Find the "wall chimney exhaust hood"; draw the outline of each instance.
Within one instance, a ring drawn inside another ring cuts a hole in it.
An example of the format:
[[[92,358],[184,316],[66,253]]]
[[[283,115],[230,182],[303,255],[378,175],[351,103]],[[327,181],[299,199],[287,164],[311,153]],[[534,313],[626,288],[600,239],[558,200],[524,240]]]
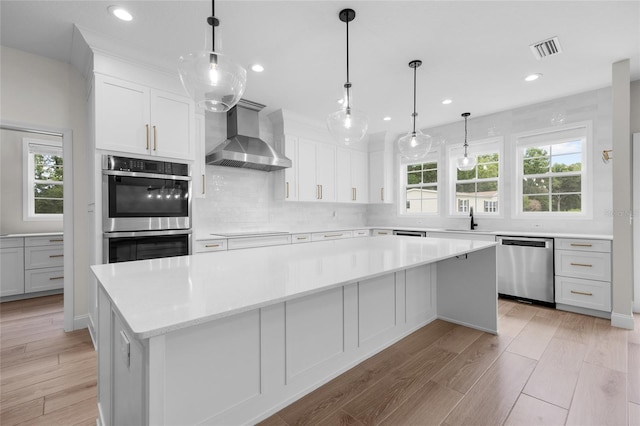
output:
[[[264,105],[241,99],[238,104],[227,112],[227,139],[206,155],[206,164],[242,168],[248,168],[266,171],[272,171],[291,167],[292,163],[290,159],[275,150],[268,144],[259,138],[259,119],[258,112],[266,106]]]

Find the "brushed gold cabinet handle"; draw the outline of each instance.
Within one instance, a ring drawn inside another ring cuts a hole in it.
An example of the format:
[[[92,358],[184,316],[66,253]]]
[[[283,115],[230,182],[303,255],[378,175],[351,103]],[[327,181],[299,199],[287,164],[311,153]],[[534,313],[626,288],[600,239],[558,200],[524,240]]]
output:
[[[220,244],[206,244],[205,247],[208,248],[215,248],[220,246]]]
[[[154,138],[153,146],[153,150],[156,151],[157,149],[157,129],[155,124],[153,127],[153,140]]]
[[[388,232],[378,232],[378,235],[388,235]]]
[[[571,243],[570,245],[573,247],[592,247],[592,244],[576,243]]]
[[[55,242],[62,242],[65,240],[61,239],[51,239],[48,241],[52,243]]]
[[[296,237],[297,240],[305,240],[308,238],[306,237]]]
[[[58,255],[49,255],[49,258],[57,258],[65,256],[63,255],[65,254],[60,254]]]
[[[286,182],[286,197],[284,198],[289,198],[289,182]]]
[[[149,150],[149,124],[147,124],[145,125],[146,129],[146,150]]]
[[[206,194],[206,175],[204,174],[202,174],[202,193],[203,195]]]
[[[64,276],[60,276],[56,277],[50,277],[49,280],[59,280],[64,279]]]
[[[320,199],[319,185],[316,185],[316,199]]]
[[[384,188],[381,188],[381,201],[384,201]]]
[[[591,267],[593,266],[592,264],[588,264],[578,263],[571,262],[570,265],[575,266],[587,267]]]
[[[323,185],[319,185],[320,189],[320,199],[323,199]]]
[[[586,292],[571,290],[571,293],[574,294],[584,295],[588,296],[592,296],[594,295],[590,292]]]
[[[324,236],[325,238],[338,237],[343,236],[343,234],[341,233],[337,234],[325,234]]]

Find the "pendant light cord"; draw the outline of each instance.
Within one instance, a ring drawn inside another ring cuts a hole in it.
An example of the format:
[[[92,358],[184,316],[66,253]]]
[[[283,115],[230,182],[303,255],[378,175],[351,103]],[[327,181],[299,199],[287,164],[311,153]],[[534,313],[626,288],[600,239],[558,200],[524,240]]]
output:
[[[464,157],[467,157],[467,150],[468,146],[467,139],[467,116],[464,117],[465,121],[465,131],[464,148]]]
[[[417,72],[417,67],[414,67],[414,78],[413,99],[413,115],[412,113],[413,121],[413,134],[415,135],[416,131],[415,126],[417,113],[416,112],[416,94],[417,76],[416,78]]]
[[[351,85],[349,77],[349,19],[347,19],[346,22],[346,65],[347,77],[347,81],[345,85],[347,93],[347,97],[346,101],[347,103],[346,107],[348,112],[350,109],[350,87]]]
[[[212,51],[215,52],[215,26],[212,22]],[[212,0],[212,18],[215,19],[215,0]]]

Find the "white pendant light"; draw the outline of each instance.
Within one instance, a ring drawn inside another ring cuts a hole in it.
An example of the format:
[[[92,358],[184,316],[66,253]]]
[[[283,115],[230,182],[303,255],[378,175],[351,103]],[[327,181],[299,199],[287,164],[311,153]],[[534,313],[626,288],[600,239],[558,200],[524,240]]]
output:
[[[198,51],[179,58],[178,67],[182,84],[189,95],[193,98],[197,105],[208,111],[217,112],[225,112],[232,108],[241,99],[246,87],[247,72],[243,67],[235,63],[222,53],[215,51],[215,27],[219,26],[219,21],[215,16],[215,9],[214,0],[212,0],[212,16],[207,18],[207,23],[212,26],[212,51]]]
[[[345,9],[339,12],[339,20],[346,23],[346,46],[347,58],[346,62],[347,76],[347,80],[344,85],[345,93],[344,101],[341,109],[329,115],[327,119],[327,127],[334,138],[339,142],[345,145],[349,145],[363,139],[368,129],[368,117],[362,112],[352,108],[352,96],[351,89],[352,85],[349,79],[349,40],[348,23],[355,19],[355,11],[351,9]]]
[[[422,61],[418,60],[413,60],[407,65],[414,70],[413,104],[412,120],[413,124],[412,131],[398,140],[399,153],[404,157],[411,160],[417,160],[425,157],[431,148],[432,144],[432,140],[431,136],[423,134],[420,130],[416,130],[416,119],[417,115],[416,108],[416,69],[422,65]]]
[[[464,149],[464,156],[457,159],[457,168],[462,171],[470,171],[476,166],[477,162],[476,157],[468,155],[467,130],[467,120],[470,115],[471,114],[467,112],[460,115],[465,119],[465,126]]]

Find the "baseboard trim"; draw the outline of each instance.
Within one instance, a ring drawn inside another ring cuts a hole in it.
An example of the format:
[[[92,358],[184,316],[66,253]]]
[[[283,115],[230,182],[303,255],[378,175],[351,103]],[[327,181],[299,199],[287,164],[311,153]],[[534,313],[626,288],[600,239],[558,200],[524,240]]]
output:
[[[89,315],[87,314],[86,314],[74,317],[73,324],[73,330],[77,330],[85,328],[88,328],[89,322]]]
[[[634,322],[633,315],[627,315],[616,313],[611,313],[611,325],[615,327],[627,329],[632,330],[634,329]]]

